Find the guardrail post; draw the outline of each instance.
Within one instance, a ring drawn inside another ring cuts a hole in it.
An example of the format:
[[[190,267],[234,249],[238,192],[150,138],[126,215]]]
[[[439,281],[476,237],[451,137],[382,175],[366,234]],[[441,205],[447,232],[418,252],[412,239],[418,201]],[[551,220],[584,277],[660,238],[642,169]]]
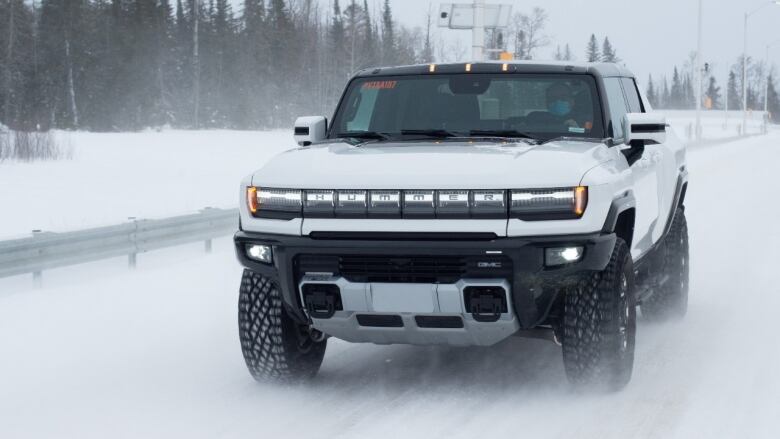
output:
[[[33,283],[33,287],[37,289],[42,287],[42,271],[38,270],[39,271],[33,271],[32,275]],[[32,229],[32,234],[33,238],[35,238],[41,234],[43,230],[37,229],[33,230]]]
[[[129,254],[128,255],[128,268],[132,270],[136,268],[137,264],[137,253],[133,252]],[[128,217],[128,220],[133,222],[135,225],[136,221],[136,217]],[[132,237],[134,241],[135,239],[134,233]],[[134,230],[137,230],[137,225],[136,223],[136,229]]]
[[[212,239],[210,238],[205,240],[204,245],[205,252],[208,254],[212,253]],[[213,209],[212,207],[206,207],[202,209],[201,208],[201,213],[204,213],[209,211]]]

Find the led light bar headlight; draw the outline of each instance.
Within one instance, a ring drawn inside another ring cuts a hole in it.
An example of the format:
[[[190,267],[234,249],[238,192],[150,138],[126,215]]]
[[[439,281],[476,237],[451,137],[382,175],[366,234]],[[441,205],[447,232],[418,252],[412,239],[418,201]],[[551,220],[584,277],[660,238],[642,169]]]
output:
[[[582,186],[569,188],[515,190],[511,191],[511,204],[510,213],[512,217],[519,218],[525,221],[578,219],[583,215],[587,206],[587,188]]]
[[[249,211],[255,216],[282,217],[293,217],[301,214],[302,206],[302,191],[293,189],[274,189],[250,187],[247,190],[247,202]]]

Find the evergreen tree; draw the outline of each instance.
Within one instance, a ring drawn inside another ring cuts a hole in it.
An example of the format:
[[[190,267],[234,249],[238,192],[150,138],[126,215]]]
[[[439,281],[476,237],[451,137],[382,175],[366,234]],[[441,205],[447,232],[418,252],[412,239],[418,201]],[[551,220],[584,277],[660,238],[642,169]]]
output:
[[[385,0],[382,13],[382,65],[392,65],[397,64],[396,43],[396,38],[394,30],[394,25],[392,15],[392,11],[390,5],[389,0]]]
[[[432,16],[430,6],[426,16],[425,40],[421,57],[421,62],[426,63],[432,63],[434,60],[434,50],[432,40]],[[367,5],[366,8],[367,11]]]
[[[564,56],[560,45],[557,45],[555,54],[553,55],[553,59],[557,61],[562,61]]]
[[[572,52],[571,53],[570,45],[567,43],[564,50],[562,59],[566,61],[572,61],[574,60],[574,56]]]
[[[586,58],[587,62],[599,62],[601,59],[601,54],[600,54],[598,42],[595,35],[592,34],[588,43],[586,53]]]
[[[10,127],[19,127],[28,128],[30,118],[34,116],[28,112],[24,102],[29,96],[25,94],[35,83],[35,61],[33,57],[34,33],[34,20],[33,13],[22,0],[7,0],[0,4],[0,57],[0,122]]]
[[[646,96],[651,106],[655,108],[659,108],[658,98],[653,79],[651,74],[648,78],[648,84],[646,92]]]
[[[722,108],[722,103],[721,88],[717,84],[717,82],[714,76],[710,76],[707,89],[705,93],[705,96],[710,107],[713,110]]]
[[[617,63],[621,60],[617,56],[615,50],[607,37],[605,37],[602,50],[601,57],[601,62],[612,63]]]
[[[659,108],[667,109],[671,107],[672,101],[671,93],[667,77],[664,75],[663,82],[662,91],[659,98]]]
[[[768,109],[772,122],[776,124],[780,123],[780,97],[777,91],[774,80],[774,75],[770,74],[768,78],[768,86],[767,90],[768,104]]]
[[[673,109],[683,109],[684,107],[685,98],[684,93],[685,93],[683,84],[682,79],[676,66],[675,65],[674,69],[670,94],[670,100],[668,104],[668,108]]]
[[[733,69],[729,74],[729,77],[727,86],[728,108],[730,110],[742,110],[742,103],[741,94],[738,90],[737,76]]]

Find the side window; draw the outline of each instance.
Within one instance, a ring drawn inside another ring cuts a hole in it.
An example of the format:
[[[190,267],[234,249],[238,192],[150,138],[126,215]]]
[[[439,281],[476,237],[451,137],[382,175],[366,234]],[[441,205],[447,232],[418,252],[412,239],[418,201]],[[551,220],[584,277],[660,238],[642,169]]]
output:
[[[627,107],[623,92],[619,78],[605,78],[604,83],[611,115],[612,135],[613,139],[619,140],[624,138],[623,126],[622,125],[623,118],[627,112]]]
[[[621,80],[622,82],[630,113],[644,113],[642,104],[635,81],[631,78],[622,78]]]

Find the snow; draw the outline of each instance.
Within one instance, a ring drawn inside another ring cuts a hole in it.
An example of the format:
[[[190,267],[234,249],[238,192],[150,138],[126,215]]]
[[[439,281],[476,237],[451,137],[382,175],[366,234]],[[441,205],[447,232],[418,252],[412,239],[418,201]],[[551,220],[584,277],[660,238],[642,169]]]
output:
[[[734,138],[740,136],[740,128],[743,122],[743,113],[739,111],[701,111],[702,137],[707,140],[716,140]],[[680,139],[691,140],[696,118],[695,111],[683,110],[657,110],[666,116],[668,122],[672,127]],[[764,111],[752,111],[748,113],[747,126],[747,134],[753,135],[762,133],[764,122]]]
[[[214,254],[205,257],[199,244],[139,256],[137,271],[127,271],[122,258],[44,273],[44,289],[31,290],[29,276],[0,280],[0,437],[103,438],[107,437],[270,438],[358,438],[373,437],[435,438],[514,437],[539,438],[777,438],[777,415],[780,411],[780,345],[772,338],[780,329],[780,290],[775,273],[780,236],[775,221],[780,210],[775,203],[776,164],[780,162],[780,131],[769,135],[690,151],[690,187],[686,204],[691,238],[692,287],[689,316],[681,323],[666,325],[639,324],[634,378],[625,391],[600,396],[573,394],[566,385],[558,347],[549,342],[513,338],[489,348],[461,348],[355,345],[331,339],[321,374],[309,385],[287,387],[254,383],[244,368],[237,337],[236,306],[240,272],[227,239],[216,241]]]
[[[206,207],[236,207],[238,200],[238,186],[241,179],[255,170],[273,155],[295,146],[291,131],[254,132],[217,130],[211,131],[181,131],[172,130],[160,132],[115,133],[56,132],[57,139],[73,147],[73,160],[28,163],[0,162],[0,205],[3,211],[14,213],[2,215],[0,239],[27,233],[34,229],[60,231],[121,223],[129,217],[150,218],[190,213]]]

